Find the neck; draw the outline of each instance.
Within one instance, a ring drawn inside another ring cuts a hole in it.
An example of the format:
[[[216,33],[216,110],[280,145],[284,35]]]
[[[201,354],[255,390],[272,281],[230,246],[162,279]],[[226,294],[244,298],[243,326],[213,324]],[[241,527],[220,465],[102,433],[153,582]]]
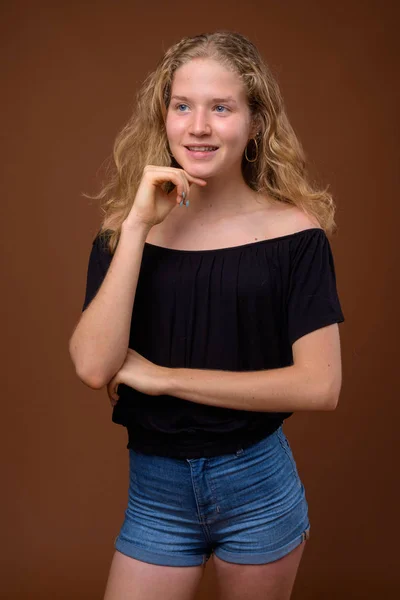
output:
[[[241,175],[237,178],[211,178],[207,180],[207,186],[201,187],[195,185],[191,187],[189,198],[190,198],[190,210],[193,216],[197,215],[214,219],[231,216],[243,212],[256,202],[257,198],[257,193],[248,186]]]

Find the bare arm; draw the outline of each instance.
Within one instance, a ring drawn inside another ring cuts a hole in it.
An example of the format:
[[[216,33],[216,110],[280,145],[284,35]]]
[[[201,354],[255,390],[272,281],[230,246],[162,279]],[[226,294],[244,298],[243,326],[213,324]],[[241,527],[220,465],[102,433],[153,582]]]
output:
[[[86,384],[95,389],[103,387],[118,370],[124,362],[128,347],[133,306],[144,245],[150,227],[143,223],[139,222],[129,225],[123,224],[119,242],[103,282],[95,297],[83,313],[71,337],[69,345],[70,355],[75,367],[78,377]]]
[[[166,377],[168,394],[198,403],[242,410],[255,411],[291,412],[301,410],[334,410],[337,405],[341,387],[342,377],[340,343],[338,325],[334,324],[314,331],[302,337],[293,344],[293,354],[294,364],[287,367],[256,372],[231,372],[184,369],[169,369]]]
[[[337,405],[341,388],[342,378],[340,342],[338,324],[333,324],[314,331],[297,340],[292,346],[294,365],[286,367],[252,372],[233,372],[227,371],[161,367],[152,363],[133,350],[129,350],[125,363],[121,369],[109,383],[107,388],[111,400],[115,403],[118,399],[118,384],[122,383],[149,395],[169,395],[200,404],[247,411],[290,412],[301,410],[334,410]]]
[[[128,349],[133,306],[145,242],[149,231],[153,226],[162,222],[171,211],[180,201],[184,194],[188,196],[191,184],[206,185],[206,181],[193,177],[181,169],[146,165],[130,214],[122,226],[119,242],[106,275],[95,297],[83,313],[71,337],[69,344],[70,355],[79,378],[86,384],[95,389],[99,389],[106,385],[124,363]],[[164,182],[171,182],[177,187],[173,193],[166,194],[161,187]]]

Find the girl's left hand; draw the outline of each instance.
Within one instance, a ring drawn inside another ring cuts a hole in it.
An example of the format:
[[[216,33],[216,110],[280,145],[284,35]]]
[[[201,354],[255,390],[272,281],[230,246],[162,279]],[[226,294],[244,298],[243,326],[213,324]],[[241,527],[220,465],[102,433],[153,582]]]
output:
[[[112,406],[115,406],[119,398],[118,391],[118,385],[122,383],[143,393],[150,395],[160,395],[165,393],[164,386],[168,369],[154,364],[133,350],[129,348],[124,363],[121,368],[107,385],[107,390]]]

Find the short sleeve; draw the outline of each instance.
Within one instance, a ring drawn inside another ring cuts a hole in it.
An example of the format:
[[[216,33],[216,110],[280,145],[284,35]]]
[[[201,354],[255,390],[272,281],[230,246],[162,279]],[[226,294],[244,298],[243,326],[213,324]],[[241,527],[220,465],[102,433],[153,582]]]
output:
[[[311,229],[292,240],[290,278],[288,296],[288,337],[291,345],[299,338],[313,331],[331,324],[344,322],[344,318],[337,291],[335,270],[333,257],[329,241],[323,229]]]
[[[112,259],[112,256],[108,249],[106,238],[99,232],[93,242],[90,254],[87,272],[85,297],[82,309],[82,313],[86,309],[97,293],[105,277]]]

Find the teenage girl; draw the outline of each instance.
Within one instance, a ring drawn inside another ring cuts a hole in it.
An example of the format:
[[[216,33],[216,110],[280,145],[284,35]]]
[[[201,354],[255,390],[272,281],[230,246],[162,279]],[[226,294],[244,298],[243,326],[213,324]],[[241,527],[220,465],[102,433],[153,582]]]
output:
[[[219,32],[185,38],[170,48],[139,90],[135,113],[117,137],[114,149],[114,170],[98,197],[104,200],[104,217],[90,254],[84,310],[70,340],[70,352],[78,377],[92,389],[106,388],[113,407],[113,421],[127,427],[130,468],[129,497],[106,588],[105,600],[194,600],[207,559],[212,556],[219,600],[289,600],[310,527],[305,491],[281,424],[295,411],[336,409],[341,387],[341,360],[338,324],[344,320],[337,292],[333,259],[327,235],[334,230],[334,204],[329,192],[315,188],[307,178],[303,151],[288,120],[277,83],[254,45],[239,33]]]

